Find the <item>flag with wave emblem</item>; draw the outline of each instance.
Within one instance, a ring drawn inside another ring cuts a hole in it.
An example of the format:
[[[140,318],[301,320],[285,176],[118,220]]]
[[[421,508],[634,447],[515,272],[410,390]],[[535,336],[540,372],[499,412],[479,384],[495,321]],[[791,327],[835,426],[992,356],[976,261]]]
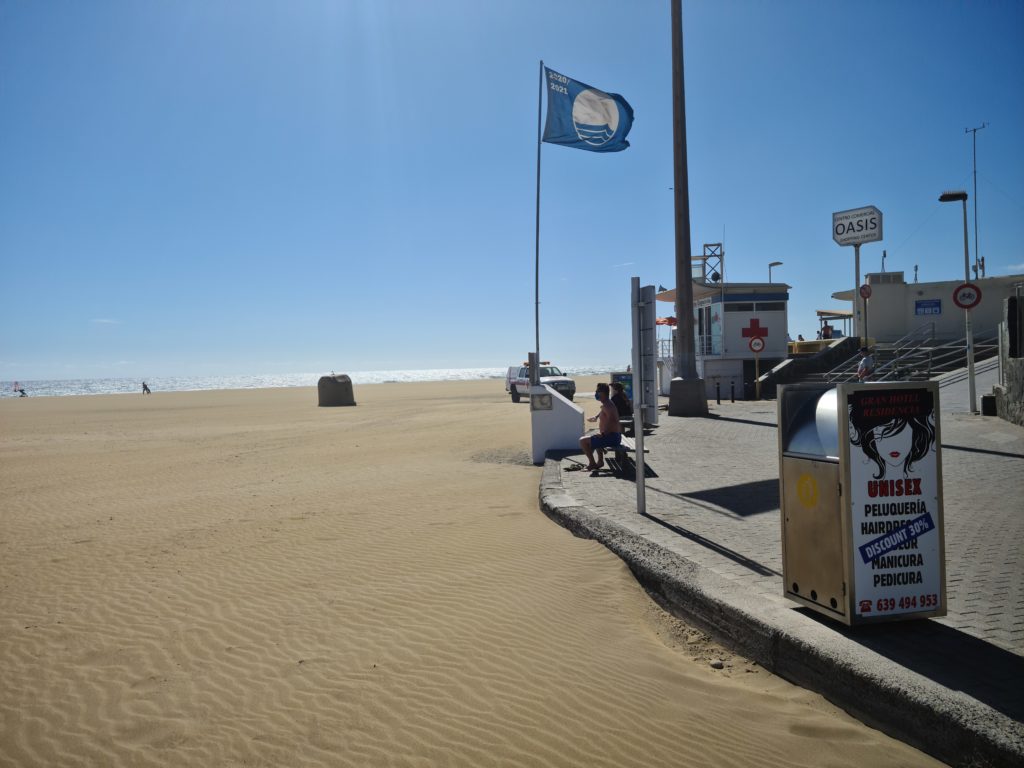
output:
[[[595,152],[615,152],[623,150],[630,146],[626,139],[633,121],[633,110],[622,96],[605,92],[572,79],[545,67],[545,81],[548,87],[548,106],[543,141]]]

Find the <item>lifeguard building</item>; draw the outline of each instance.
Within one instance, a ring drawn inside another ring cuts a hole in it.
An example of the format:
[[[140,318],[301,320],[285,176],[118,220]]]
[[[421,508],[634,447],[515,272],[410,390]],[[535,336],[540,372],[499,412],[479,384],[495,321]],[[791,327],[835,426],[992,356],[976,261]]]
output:
[[[782,283],[727,283],[722,279],[724,255],[722,244],[704,244],[704,255],[692,257],[692,268],[697,375],[704,379],[707,398],[714,398],[720,390],[722,398],[734,394],[737,399],[753,399],[756,378],[787,358],[789,285]],[[666,395],[672,375],[672,346],[670,341],[661,343],[658,355],[662,376],[661,392]],[[657,293],[657,300],[675,305],[676,290],[670,289]],[[757,354],[751,346],[752,339],[760,339],[764,348]]]

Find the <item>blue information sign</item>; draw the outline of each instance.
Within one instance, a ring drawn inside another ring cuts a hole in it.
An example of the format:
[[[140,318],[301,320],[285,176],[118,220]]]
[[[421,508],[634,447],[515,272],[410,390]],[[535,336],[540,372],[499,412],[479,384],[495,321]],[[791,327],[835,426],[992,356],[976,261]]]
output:
[[[915,300],[915,315],[942,315],[941,299],[927,299],[925,300]]]

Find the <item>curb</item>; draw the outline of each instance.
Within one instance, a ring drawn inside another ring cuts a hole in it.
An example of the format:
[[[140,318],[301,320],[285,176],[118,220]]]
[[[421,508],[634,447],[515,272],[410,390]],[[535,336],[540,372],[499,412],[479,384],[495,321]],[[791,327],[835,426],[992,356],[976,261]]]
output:
[[[795,608],[782,608],[749,598],[732,582],[646,539],[642,534],[582,505],[564,490],[559,457],[546,459],[538,498],[545,514],[578,537],[597,540],[622,559],[645,589],[668,611],[696,625],[722,643],[784,679],[818,693],[864,723],[954,766],[1000,767],[1024,765],[1024,725],[965,694],[947,688],[884,657],[846,637],[831,624],[824,624]]]

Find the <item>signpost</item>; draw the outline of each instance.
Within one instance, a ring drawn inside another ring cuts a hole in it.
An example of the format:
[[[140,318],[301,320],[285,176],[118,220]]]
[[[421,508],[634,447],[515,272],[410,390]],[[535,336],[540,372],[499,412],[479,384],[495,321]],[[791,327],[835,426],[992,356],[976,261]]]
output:
[[[953,302],[960,308],[968,311],[972,309],[980,303],[982,296],[980,288],[974,284],[967,282],[957,286],[953,293]]]
[[[965,318],[965,329],[968,375],[968,385],[971,413],[976,413],[976,395],[973,335],[971,325],[971,310],[981,302],[982,293],[979,287],[968,281],[956,287],[953,293],[954,304],[964,310]],[[965,273],[967,270],[965,255]]]
[[[868,309],[868,300],[871,296],[872,290],[869,284],[865,283],[859,287],[859,295],[864,301],[864,334],[865,340],[864,345],[867,346],[869,335]]]
[[[646,511],[646,501],[644,447],[643,442],[645,425],[654,425],[658,424],[656,378],[657,374],[656,347],[656,293],[654,285],[640,286],[640,278],[635,276],[631,278],[631,307],[633,338],[632,361],[632,385],[634,412],[636,459],[636,476],[637,512],[644,515]]]
[[[748,345],[750,349],[754,354],[755,360],[755,399],[760,401],[760,387],[759,356],[765,347],[765,340],[760,336],[755,336],[750,339]]]
[[[883,213],[874,205],[832,213],[832,232],[834,241],[841,246],[853,245],[855,250],[855,285],[860,286],[860,244],[867,242],[879,241],[883,239]],[[853,300],[854,308],[854,332],[864,337],[861,319],[861,303],[855,295]],[[866,343],[866,338],[862,338],[862,345]]]

